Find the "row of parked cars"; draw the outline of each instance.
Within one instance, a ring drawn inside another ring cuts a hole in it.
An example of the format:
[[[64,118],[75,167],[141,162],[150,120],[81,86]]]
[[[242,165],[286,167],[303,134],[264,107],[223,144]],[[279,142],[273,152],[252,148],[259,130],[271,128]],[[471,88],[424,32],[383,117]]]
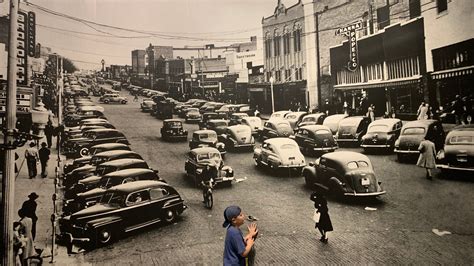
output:
[[[127,139],[124,134],[119,131],[102,115],[94,117],[79,115],[71,111],[66,117],[72,115],[78,115],[77,122],[74,127],[68,127],[65,131],[63,143],[64,153],[71,161],[64,166],[62,180],[64,192],[63,212],[59,224],[62,239],[91,247],[106,245],[127,233],[143,227],[158,223],[173,223],[186,207],[179,193],[163,179],[159,175],[158,170],[152,169],[141,155],[131,150]],[[65,109],[81,108],[78,103],[90,102],[90,106],[100,107],[93,104],[91,100],[83,97],[72,97]]]

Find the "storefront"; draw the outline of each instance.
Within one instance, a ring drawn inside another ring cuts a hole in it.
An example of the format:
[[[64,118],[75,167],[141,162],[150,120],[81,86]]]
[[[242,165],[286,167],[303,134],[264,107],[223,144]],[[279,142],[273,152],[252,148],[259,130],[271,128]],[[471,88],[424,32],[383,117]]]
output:
[[[423,19],[421,18],[402,24],[395,24],[388,27],[382,32],[361,38],[357,41],[359,66],[353,71],[348,70],[349,52],[349,45],[348,41],[330,49],[331,65],[331,74],[336,95],[342,102],[346,101],[351,108],[357,113],[364,114],[367,110],[361,110],[361,102],[365,100],[370,104],[375,104],[375,116],[382,116],[393,108],[400,117],[409,118],[415,117],[420,103],[427,100],[429,95],[423,78],[426,73],[426,67],[424,53]]]

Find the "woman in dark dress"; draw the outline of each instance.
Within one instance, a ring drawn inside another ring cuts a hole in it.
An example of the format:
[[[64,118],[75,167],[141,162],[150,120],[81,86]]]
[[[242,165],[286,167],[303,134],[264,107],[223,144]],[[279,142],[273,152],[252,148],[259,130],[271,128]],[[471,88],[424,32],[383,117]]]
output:
[[[328,232],[333,231],[333,228],[331,220],[328,213],[327,201],[323,193],[317,191],[312,193],[310,199],[314,202],[314,206],[316,210],[320,215],[319,221],[315,223],[315,228],[317,228],[320,232],[322,236],[320,239],[321,242],[326,243],[328,242],[328,238],[327,236]]]

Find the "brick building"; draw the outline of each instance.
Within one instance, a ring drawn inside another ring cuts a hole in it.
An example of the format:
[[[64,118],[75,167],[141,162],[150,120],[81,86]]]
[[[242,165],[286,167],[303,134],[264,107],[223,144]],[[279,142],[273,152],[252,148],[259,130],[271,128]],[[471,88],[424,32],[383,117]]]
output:
[[[140,50],[136,49],[138,50],[134,50],[131,52],[132,62],[132,75],[137,76],[144,76],[145,74],[145,65],[146,67],[145,61],[145,57],[146,51],[144,50]]]

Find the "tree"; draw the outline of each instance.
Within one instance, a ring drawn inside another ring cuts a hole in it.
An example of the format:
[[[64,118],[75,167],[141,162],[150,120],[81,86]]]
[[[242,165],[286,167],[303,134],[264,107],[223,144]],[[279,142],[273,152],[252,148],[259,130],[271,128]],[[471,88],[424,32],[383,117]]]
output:
[[[63,69],[69,73],[73,73],[78,70],[78,69],[71,60],[65,57],[63,59]]]

